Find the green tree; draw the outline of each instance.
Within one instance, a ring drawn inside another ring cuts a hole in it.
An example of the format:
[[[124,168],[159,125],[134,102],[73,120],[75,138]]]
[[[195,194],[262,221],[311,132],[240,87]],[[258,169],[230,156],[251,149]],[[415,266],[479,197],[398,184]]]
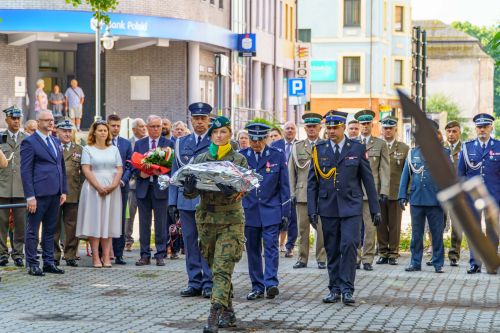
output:
[[[494,126],[494,130],[495,138],[500,139],[500,119],[496,119],[493,125]]]
[[[480,42],[485,52],[495,60],[494,83],[494,111],[497,116],[500,116],[500,26],[490,26],[492,27],[478,26],[474,25],[467,21],[465,22],[454,22],[450,25],[455,29],[459,30],[477,38]]]
[[[110,22],[110,18],[108,12],[115,10],[118,4],[118,0],[65,0],[67,4],[72,4],[75,8],[83,3],[90,5],[91,9],[94,13],[94,18],[99,22],[103,22],[108,26]]]
[[[458,105],[452,100],[448,97],[444,95],[440,94],[434,94],[429,97],[427,101],[427,112],[432,113],[436,113],[447,112],[447,122],[452,121],[457,121],[461,124],[462,132],[461,140],[463,141],[469,138],[470,133],[470,129],[467,125],[465,118],[460,117],[460,110]]]

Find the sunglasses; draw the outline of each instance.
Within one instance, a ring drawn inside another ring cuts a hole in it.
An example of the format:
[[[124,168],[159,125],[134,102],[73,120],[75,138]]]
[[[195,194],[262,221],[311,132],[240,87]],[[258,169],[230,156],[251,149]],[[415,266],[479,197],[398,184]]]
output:
[[[99,125],[107,125],[107,121],[103,120],[98,120],[94,122],[96,123],[94,124]]]

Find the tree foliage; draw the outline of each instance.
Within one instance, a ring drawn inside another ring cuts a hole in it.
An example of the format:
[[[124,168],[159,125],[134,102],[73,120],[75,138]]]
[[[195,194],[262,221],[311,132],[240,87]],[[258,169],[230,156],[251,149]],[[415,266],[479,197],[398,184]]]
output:
[[[458,105],[452,100],[448,97],[444,95],[440,94],[434,94],[429,97],[427,101],[427,112],[432,113],[436,113],[447,112],[447,122],[452,121],[457,121],[461,124],[462,132],[461,140],[464,141],[469,137],[470,133],[470,129],[467,125],[467,122],[465,118],[460,117],[460,110]]]
[[[118,0],[65,0],[67,4],[72,4],[75,8],[83,3],[88,4],[91,8],[94,13],[94,18],[99,22],[103,22],[108,26],[110,22],[110,18],[108,12],[115,10],[118,4]]]
[[[478,38],[485,52],[493,58],[496,64],[494,74],[494,111],[497,116],[500,116],[500,26],[490,26],[492,27],[478,26],[474,25],[468,22],[453,22],[451,25],[453,28],[466,33],[474,37]]]

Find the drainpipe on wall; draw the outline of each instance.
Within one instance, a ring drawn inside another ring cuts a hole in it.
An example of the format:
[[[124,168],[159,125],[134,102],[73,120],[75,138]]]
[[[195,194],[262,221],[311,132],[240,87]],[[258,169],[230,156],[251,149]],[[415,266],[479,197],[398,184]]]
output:
[[[370,0],[370,8],[371,6],[370,13],[370,67],[369,94],[369,108],[371,111],[372,107],[372,84],[373,64],[373,4],[374,0]]]

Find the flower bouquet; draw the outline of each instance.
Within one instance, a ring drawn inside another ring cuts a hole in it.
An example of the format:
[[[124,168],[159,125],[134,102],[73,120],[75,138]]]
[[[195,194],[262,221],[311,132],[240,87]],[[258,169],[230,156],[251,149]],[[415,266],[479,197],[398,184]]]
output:
[[[197,180],[196,188],[200,190],[217,192],[221,190],[215,185],[218,183],[232,187],[238,192],[246,192],[259,187],[262,176],[257,173],[253,170],[247,169],[236,165],[229,161],[219,161],[215,162],[211,162],[195,164],[188,164],[176,171],[171,179],[162,175],[159,179],[160,187],[166,188],[170,184],[182,187],[185,179],[186,175],[192,174],[196,176]]]
[[[174,151],[169,147],[164,148],[158,148],[151,150],[144,154],[134,152],[129,162],[137,169],[149,175],[153,175],[154,170],[158,170],[162,174],[168,173],[172,167],[174,159]]]

